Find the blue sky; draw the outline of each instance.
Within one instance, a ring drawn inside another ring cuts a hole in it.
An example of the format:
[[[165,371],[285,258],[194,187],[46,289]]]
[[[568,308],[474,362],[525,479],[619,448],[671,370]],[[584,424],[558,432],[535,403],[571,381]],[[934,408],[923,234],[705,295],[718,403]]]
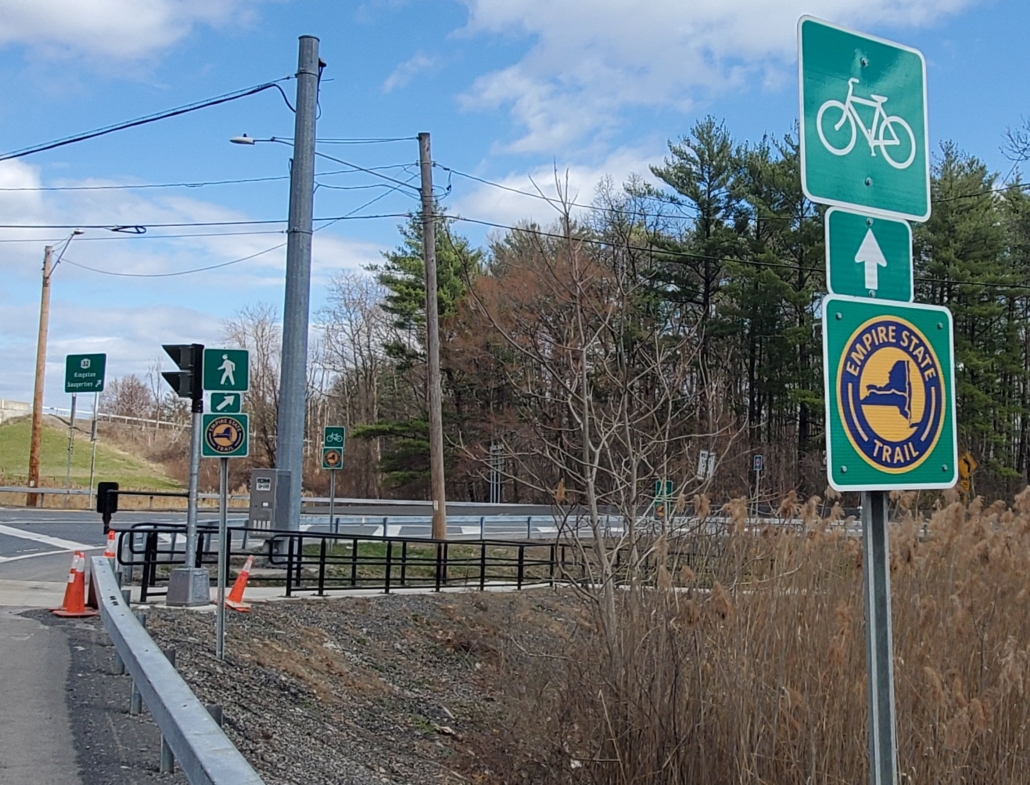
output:
[[[1024,42],[1030,11],[1020,0],[473,0],[0,0],[0,152],[10,151],[294,74],[299,34],[316,35],[326,64],[318,125],[319,151],[403,180],[415,176],[418,131],[432,133],[434,159],[441,165],[522,190],[551,186],[554,168],[568,173],[581,202],[589,199],[598,180],[607,175],[618,183],[662,160],[668,139],[677,139],[706,113],[725,119],[735,138],[749,140],[789,131],[797,116],[795,24],[806,13],[918,47],[927,55],[931,143],[951,139],[1007,176],[1011,165],[999,152],[1004,132],[1030,113],[1030,55]],[[286,219],[289,147],[271,143],[245,147],[228,144],[231,135],[291,137],[294,117],[276,91],[0,165],[0,223],[7,225],[149,225],[142,238],[91,228],[70,244],[66,261],[120,274],[165,274],[230,261],[279,246],[285,225],[159,229],[154,224]],[[281,305],[285,250],[281,248],[215,271],[164,278],[118,278],[62,263],[54,275],[46,402],[64,407],[63,356],[72,352],[107,351],[109,378],[146,370],[162,358],[161,343],[198,341],[217,346],[222,320],[250,303]],[[43,246],[68,237],[63,229],[0,229],[0,398],[30,400]],[[315,235],[313,307],[323,303],[323,283],[338,269],[361,269],[397,243],[396,218],[339,221]],[[320,159],[315,215],[402,214],[416,208],[413,190],[372,187],[385,182]],[[547,204],[454,176],[445,202],[452,213],[502,224],[551,218]],[[255,179],[279,179],[189,188],[31,190]],[[367,145],[333,144],[331,139],[405,137],[404,141]],[[485,229],[460,223],[459,230],[482,243]],[[292,102],[295,85],[283,85]]]

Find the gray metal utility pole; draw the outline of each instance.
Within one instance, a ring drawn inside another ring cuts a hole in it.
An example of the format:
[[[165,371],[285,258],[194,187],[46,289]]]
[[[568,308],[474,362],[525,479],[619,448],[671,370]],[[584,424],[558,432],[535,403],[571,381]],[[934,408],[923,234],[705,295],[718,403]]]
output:
[[[39,486],[44,386],[49,313],[53,247],[48,245],[44,250],[44,257],[39,326],[38,332],[32,414],[28,476],[28,486],[32,488]],[[41,495],[34,493],[28,493],[26,499],[27,506],[34,507],[40,503]]]
[[[309,315],[316,113],[320,64],[317,37],[301,36],[299,40],[299,60],[295,120],[294,147],[291,171],[280,385],[280,403],[277,427],[276,468],[289,474],[282,479],[289,482],[290,491],[286,528],[299,531],[300,519],[306,406]]]
[[[429,133],[418,133],[421,180],[422,226],[422,241],[425,270],[427,355],[427,393],[430,429],[431,497],[433,504],[432,535],[434,539],[446,539],[446,499],[442,423],[442,397],[439,346],[439,325],[435,236],[434,198],[432,188],[432,163]]]
[[[869,723],[870,781],[873,785],[898,785],[897,758],[890,579],[890,552],[888,536],[887,491],[867,491],[862,493],[863,565],[866,619]]]

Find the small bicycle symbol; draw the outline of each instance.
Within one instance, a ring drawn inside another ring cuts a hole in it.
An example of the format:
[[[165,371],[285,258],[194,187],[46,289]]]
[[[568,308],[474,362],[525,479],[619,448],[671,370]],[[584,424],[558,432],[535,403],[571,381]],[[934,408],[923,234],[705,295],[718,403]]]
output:
[[[343,438],[342,434],[338,433],[331,433],[326,436],[325,442],[330,443],[343,443]]]
[[[827,100],[819,109],[816,120],[818,134],[825,148],[834,155],[843,156],[852,151],[857,138],[857,129],[861,130],[869,145],[872,157],[876,155],[876,148],[880,147],[886,160],[892,167],[902,170],[910,166],[916,156],[916,145],[914,133],[908,123],[898,115],[887,116],[883,107],[888,97],[872,94],[870,99],[854,96],[854,86],[859,82],[859,78],[850,78],[848,82],[848,93],[844,102],[833,99]],[[840,131],[846,121],[850,127],[850,138],[846,145],[835,147],[827,138],[823,125],[826,112],[831,109],[840,111],[840,119],[833,123],[834,114],[828,119],[834,131]],[[909,153],[903,161],[892,158],[889,148],[903,144],[897,130],[900,126],[908,137]],[[866,128],[855,105],[874,107],[875,111],[871,128]]]

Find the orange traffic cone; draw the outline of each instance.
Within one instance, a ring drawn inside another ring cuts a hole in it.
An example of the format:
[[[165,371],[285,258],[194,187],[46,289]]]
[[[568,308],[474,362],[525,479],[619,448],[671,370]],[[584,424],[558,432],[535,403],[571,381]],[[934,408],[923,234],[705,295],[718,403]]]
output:
[[[96,611],[85,608],[85,578],[84,569],[85,563],[84,554],[78,550],[74,554],[62,607],[51,611],[56,615],[64,617],[84,617],[97,615]]]
[[[250,610],[250,606],[243,602],[243,595],[249,578],[249,574],[253,561],[253,556],[248,556],[243,568],[238,575],[228,596],[225,601],[225,606],[241,612],[246,612]]]
[[[108,530],[107,537],[106,547],[102,557],[111,559],[116,557],[116,543],[115,545],[116,536],[114,530]]]

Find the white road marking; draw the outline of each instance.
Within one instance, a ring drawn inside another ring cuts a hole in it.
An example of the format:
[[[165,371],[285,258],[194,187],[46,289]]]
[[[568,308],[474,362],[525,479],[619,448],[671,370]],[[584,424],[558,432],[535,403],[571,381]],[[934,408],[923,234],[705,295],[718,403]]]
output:
[[[0,535],[8,536],[41,543],[53,547],[59,552],[67,552],[79,550],[95,550],[105,546],[92,546],[85,544],[28,531],[17,529],[0,524]],[[54,551],[46,553],[33,553],[10,557],[0,557],[0,563],[54,554]]]

